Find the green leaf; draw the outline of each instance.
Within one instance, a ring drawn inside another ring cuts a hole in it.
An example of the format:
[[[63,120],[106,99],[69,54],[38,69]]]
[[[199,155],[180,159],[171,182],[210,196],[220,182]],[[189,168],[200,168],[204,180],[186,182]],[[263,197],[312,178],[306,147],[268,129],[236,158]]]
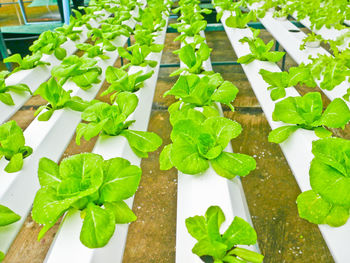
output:
[[[222,236],[223,240],[228,247],[229,248],[231,248],[236,245],[252,245],[256,243],[257,241],[257,236],[255,231],[253,227],[249,226],[251,225],[245,221],[241,218],[236,216],[229,227],[228,228]]]
[[[120,135],[124,136],[128,141],[132,149],[136,149],[138,152],[149,153],[147,152],[152,152],[156,150],[161,146],[162,142],[162,140],[156,133],[143,131],[138,131],[126,129],[122,131]]]
[[[0,226],[4,226],[9,225],[20,220],[21,217],[5,206],[1,205],[0,206]]]
[[[134,112],[138,104],[138,99],[136,95],[132,93],[128,92],[123,92],[117,95],[116,102],[119,108],[121,113],[125,114],[125,116],[129,116],[130,114]]]
[[[231,110],[234,110],[231,104],[235,99],[238,92],[239,91],[237,87],[230,82],[225,80],[213,94],[211,97],[212,100],[215,101],[225,104],[231,108]]]
[[[222,210],[219,206],[210,206],[207,210],[205,215],[207,223],[209,219],[210,218],[216,214],[217,214],[218,225],[219,229],[220,227],[225,220],[225,216]]]
[[[1,251],[0,252],[0,262],[5,258],[5,254]]]
[[[171,154],[172,144],[170,144],[165,146],[160,154],[159,159],[160,166],[160,170],[168,170],[172,168],[173,166],[172,162],[171,161]]]
[[[276,103],[274,111],[272,116],[274,121],[282,121],[286,123],[295,124],[301,124],[305,123],[305,121],[302,116],[300,116],[297,106],[295,97],[289,97],[285,99]]]
[[[320,120],[320,124],[324,125],[330,128],[344,128],[347,123],[349,122],[350,118],[350,111],[348,107],[345,102],[341,99],[340,98],[336,98],[329,104],[327,108],[323,113]]]
[[[310,183],[312,188],[315,192],[320,194],[326,201],[336,205],[345,206],[349,206],[350,202],[350,177],[345,176],[330,166],[322,162],[318,158],[314,158],[311,163],[310,172]]]
[[[47,158],[44,157],[39,160],[38,176],[41,187],[47,186],[51,186],[55,188],[57,188],[58,184],[62,181],[61,180],[59,173],[59,168],[57,164],[53,161]]]
[[[120,202],[105,203],[104,205],[106,210],[112,211],[114,215],[116,225],[117,224],[124,224],[136,221],[137,218],[135,214],[134,213],[124,201],[118,201]]]
[[[0,93],[0,101],[7,105],[15,105],[13,100],[10,94],[8,93]]]
[[[80,235],[80,240],[86,247],[91,248],[99,248],[105,246],[113,235],[115,228],[115,220],[113,212],[109,210],[104,209],[92,203],[90,203],[86,209],[86,213]]]
[[[140,168],[136,166],[130,164],[130,162],[124,159],[120,158],[114,158],[108,160],[104,162],[104,175],[105,179],[100,191],[100,198],[101,202],[112,202],[121,201],[130,197],[134,195],[138,187],[141,177],[142,172]]]
[[[314,129],[316,136],[318,136],[320,138],[324,138],[332,136],[332,132],[323,127],[317,127]]]
[[[216,139],[216,143],[222,147],[222,149],[224,149],[232,139],[236,137],[241,133],[242,129],[241,125],[240,124],[236,122],[223,117],[211,117],[209,118],[208,118],[203,122],[202,127],[205,131],[213,135]]]
[[[329,225],[333,227],[338,227],[344,225],[347,221],[349,217],[349,208],[345,208],[341,206],[333,206],[330,212],[326,218],[324,222],[324,223]]]
[[[200,156],[196,145],[191,143],[189,140],[184,138],[180,136],[173,140],[173,145],[171,151],[171,160],[174,166],[180,171],[186,174],[197,174],[206,171],[209,167],[208,161]]]
[[[12,173],[17,172],[21,170],[23,165],[23,157],[22,153],[17,153],[13,155],[10,161],[7,165],[4,170],[8,173]]]
[[[268,140],[270,142],[277,143],[281,143],[284,141],[300,127],[297,126],[283,126],[273,130],[269,133]]]
[[[191,235],[193,237],[199,241],[200,240],[206,237],[208,234],[205,217],[201,216],[196,216],[188,218],[187,218],[185,222],[187,230]]]
[[[217,174],[226,178],[231,179],[237,176],[245,176],[249,174],[253,170],[256,168],[256,163],[254,159],[250,156],[243,154],[235,153],[223,152],[215,159],[211,160],[212,167],[216,172]]]
[[[278,88],[271,90],[270,96],[273,101],[275,101],[279,99],[284,98],[286,96],[286,92],[284,88]]]
[[[54,50],[54,54],[57,59],[62,60],[66,57],[67,53],[65,49],[60,47],[58,47]]]
[[[180,60],[184,62],[188,67],[188,68],[192,68],[196,63],[197,59],[196,58],[195,53],[192,46],[190,44],[186,44],[188,45],[183,46],[180,50],[179,56]]]
[[[262,263],[264,258],[264,256],[258,253],[244,248],[237,247],[235,248],[228,253],[231,255],[235,255],[247,261],[247,262],[258,263]]]
[[[309,221],[310,222],[317,224],[322,224],[330,212],[332,205],[326,201],[318,194],[312,190],[308,190],[310,191],[303,192],[299,195],[297,199],[298,211],[300,217]]]

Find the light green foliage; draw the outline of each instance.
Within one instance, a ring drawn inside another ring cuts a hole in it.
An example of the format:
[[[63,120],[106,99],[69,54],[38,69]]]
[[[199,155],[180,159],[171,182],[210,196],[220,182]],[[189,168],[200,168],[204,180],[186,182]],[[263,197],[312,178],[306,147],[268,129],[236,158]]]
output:
[[[16,63],[19,65],[10,73],[12,74],[20,70],[25,70],[34,68],[41,65],[50,65],[50,63],[41,61],[40,59],[42,58],[42,54],[41,52],[37,52],[31,55],[28,55],[22,58],[20,54],[15,54],[4,59],[3,63]]]
[[[255,169],[256,164],[253,158],[244,154],[230,153],[224,151],[230,140],[238,136],[241,132],[241,127],[238,123],[222,117],[209,117],[204,120],[183,119],[178,117],[177,121],[174,124],[171,136],[172,143],[164,148],[160,156],[160,168],[166,170],[174,166],[180,171],[187,174],[197,174],[206,171],[209,167],[210,162],[218,175],[231,179],[237,176],[246,176],[250,171]],[[197,115],[191,115],[194,117]]]
[[[207,256],[216,262],[229,263],[245,262],[262,263],[264,256],[255,252],[242,248],[238,247],[238,245],[254,245],[257,241],[257,236],[255,230],[245,221],[239,217],[235,217],[230,225],[222,235],[220,232],[220,228],[226,217],[220,207],[216,206],[210,206],[206,212],[205,216],[195,216],[186,219],[186,226],[189,233],[198,241],[193,248],[192,252],[202,258]]]
[[[196,43],[188,44],[183,46],[181,49],[174,51],[174,53],[179,55],[180,60],[188,67],[186,68],[181,68],[173,72],[170,76],[175,76],[180,74],[184,71],[191,73],[198,74],[203,72],[201,71],[204,71],[203,67],[203,62],[207,60],[210,56],[211,49],[210,49],[206,43],[202,42],[199,46],[197,50],[196,47]]]
[[[32,148],[28,146],[25,146],[25,140],[22,129],[18,126],[16,122],[12,120],[1,125],[0,128],[0,160],[2,157],[6,158],[9,162],[5,168],[5,171],[9,173],[17,172],[21,170],[23,165],[23,159],[27,157],[32,154]]]
[[[29,47],[29,50],[33,52],[34,53],[38,52],[38,51],[44,54],[50,54],[54,53],[55,57],[60,60],[62,60],[66,57],[67,53],[65,49],[59,46],[62,44],[67,41],[67,39],[64,35],[57,32],[48,31],[44,31],[39,37],[36,41],[34,41],[33,45]]]
[[[234,100],[238,92],[238,88],[229,81],[224,81],[219,73],[216,74],[200,77],[194,74],[181,75],[173,87],[168,91],[164,93],[164,96],[172,95],[179,99],[183,102],[197,107],[208,106],[213,105],[213,103],[218,102],[222,103],[228,106],[233,110],[235,110],[231,104]]]
[[[265,61],[276,62],[280,61],[285,54],[285,52],[274,51],[270,51],[274,44],[273,40],[269,41],[266,45],[263,40],[257,37],[259,36],[260,30],[254,30],[253,33],[253,37],[251,38],[245,37],[241,39],[240,40],[241,43],[248,43],[251,52],[252,53],[241,57],[236,61],[239,63],[244,64],[248,64],[255,60]]]
[[[42,83],[36,91],[35,91],[34,95],[39,95],[46,100],[50,104],[44,105],[39,107],[34,114],[36,116],[46,109],[38,118],[39,121],[46,121],[50,119],[55,110],[57,110],[65,108],[69,108],[78,111],[83,111],[87,107],[89,103],[83,100],[77,96],[71,97],[70,93],[73,91],[65,91],[59,83],[54,78],[50,78],[47,82]]]
[[[287,139],[296,129],[301,128],[311,130],[315,130],[316,135],[320,137],[328,137],[333,134],[324,127],[333,128],[344,128],[350,119],[350,110],[343,100],[338,98],[333,100],[323,113],[323,105],[321,96],[319,92],[311,92],[301,97],[289,97],[275,104],[275,108],[272,116],[274,121],[281,121],[285,123],[297,125],[295,126],[284,126],[271,131],[269,135],[269,142],[280,143]]]
[[[111,94],[111,102],[114,102],[117,96],[121,92],[126,91],[131,92],[135,92],[144,86],[144,81],[148,79],[153,75],[154,71],[152,70],[144,74],[143,75],[143,71],[139,71],[135,73],[131,74],[122,69],[109,66],[106,71],[106,81],[111,84],[106,91],[105,91],[100,95],[103,96]]]
[[[13,92],[19,93],[28,92],[31,94],[32,94],[30,89],[26,84],[22,84],[10,85],[7,86],[5,82],[5,78],[10,74],[8,71],[1,71],[0,74],[0,101],[5,104],[10,106],[15,105],[15,104],[10,93],[9,94],[10,91]]]
[[[79,146],[81,137],[84,137],[87,141],[101,133],[111,136],[123,135],[127,139],[132,150],[140,157],[147,157],[149,152],[155,151],[162,143],[161,138],[156,134],[152,132],[138,131],[127,129],[135,121],[126,121],[127,117],[132,113],[133,113],[138,103],[137,95],[127,92],[118,93],[116,100],[116,105],[109,105],[109,104],[97,101],[93,101],[90,106],[86,108],[82,114],[82,119],[89,123],[80,123],[77,128],[76,142]]]
[[[84,57],[80,57],[73,55],[64,59],[60,65],[54,66],[51,72],[52,76],[57,78],[62,86],[69,78],[79,87],[85,90],[87,90],[91,88],[93,84],[100,82],[99,75],[101,75],[102,71],[100,67],[95,64],[97,64],[97,60],[83,56]]]
[[[264,69],[261,69],[259,72],[265,81],[270,85],[268,88],[271,92],[270,95],[272,100],[277,100],[285,97],[286,93],[285,89],[299,84],[305,84],[310,87],[316,87],[316,84],[311,74],[310,69],[302,65],[298,67],[294,67],[290,68],[289,73],[284,71],[282,72],[271,72]]]
[[[349,157],[350,141],[339,138],[326,138],[313,142],[312,152],[315,156],[311,163],[310,172],[310,182],[312,189],[299,195],[297,200],[299,215],[303,218],[315,224],[327,224],[335,227],[340,226],[346,223],[349,217],[350,199],[350,181],[349,176],[350,166]]]
[[[91,153],[82,153],[63,160],[59,166],[54,162],[46,158],[40,159],[38,174],[41,187],[35,196],[32,213],[33,218],[37,223],[45,225],[39,235],[39,240],[46,233],[65,212],[72,208],[79,209],[84,220],[80,235],[80,239],[83,244],[90,248],[96,248],[105,246],[114,233],[116,223],[129,223],[137,218],[123,201],[133,195],[137,189],[141,176],[141,170],[138,166],[131,165],[129,161],[121,158],[116,158],[105,160],[99,155]]]

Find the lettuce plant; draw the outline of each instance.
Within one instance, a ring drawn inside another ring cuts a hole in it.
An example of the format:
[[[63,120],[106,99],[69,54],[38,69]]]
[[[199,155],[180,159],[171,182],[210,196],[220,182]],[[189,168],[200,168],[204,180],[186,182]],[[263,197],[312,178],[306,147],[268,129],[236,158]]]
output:
[[[144,81],[148,79],[153,75],[154,71],[150,71],[144,74],[141,70],[137,72],[132,74],[128,74],[125,70],[111,66],[109,66],[106,71],[106,80],[110,85],[107,90],[106,90],[100,95],[103,96],[111,94],[111,102],[115,101],[117,95],[121,92],[126,91],[131,92],[135,92],[144,86]]]
[[[339,98],[334,99],[323,112],[323,105],[321,95],[319,92],[311,92],[301,97],[289,97],[275,104],[275,108],[272,116],[274,121],[280,121],[294,125],[282,126],[270,132],[268,139],[270,142],[279,143],[284,141],[294,132],[298,129],[301,128],[309,130],[314,130],[316,135],[321,138],[332,136],[332,132],[326,129],[326,127],[331,128],[344,128],[346,124],[350,121],[350,110],[343,100]]]
[[[205,106],[209,106],[216,102],[222,103],[230,107],[233,112],[234,108],[231,104],[234,100],[238,92],[238,88],[230,82],[223,80],[219,73],[217,73],[212,75],[200,77],[194,74],[185,75],[181,75],[173,87],[168,91],[164,93],[164,97],[170,95],[172,95],[179,99],[183,102],[189,104],[199,107]]]
[[[50,65],[50,63],[39,60],[42,58],[42,54],[39,52],[34,53],[36,54],[28,55],[22,58],[20,54],[15,54],[4,59],[3,63],[16,63],[19,65],[10,73],[12,74],[18,71],[23,70],[31,69],[36,67],[40,65]]]
[[[347,79],[350,75],[349,62],[349,52],[348,56],[344,57],[341,55],[335,56],[335,57],[327,55],[320,55],[316,58],[310,58],[313,61],[306,66],[310,69],[311,73],[315,79],[319,79],[321,82],[319,88],[327,90],[333,90],[337,86]]]
[[[60,85],[63,85],[67,80],[71,78],[71,79],[76,85],[84,90],[87,90],[91,88],[93,84],[100,82],[99,75],[101,75],[102,71],[100,67],[95,64],[97,64],[97,60],[83,56],[84,57],[79,57],[75,55],[71,55],[63,60],[61,64],[53,67],[51,73],[53,77],[56,77],[59,81]]]
[[[220,207],[216,206],[212,206],[207,209],[205,216],[197,216],[186,218],[186,226],[189,233],[193,237],[198,241],[193,248],[192,252],[200,257],[206,263],[212,262],[219,263],[241,263],[246,262],[259,263],[263,263],[264,256],[260,254],[245,248],[238,247],[238,245],[254,245],[257,241],[257,236],[254,228],[240,217],[235,217],[230,225],[222,235],[220,232],[220,228],[222,224],[226,219],[224,214]]]
[[[68,25],[64,24],[64,25],[55,29],[55,31],[60,33],[61,34],[65,36],[73,41],[79,40],[80,38],[80,32],[81,34],[82,30],[75,29],[75,24],[73,18],[73,16],[71,16],[70,21],[71,19],[71,23]],[[75,11],[77,10],[72,9]]]
[[[21,170],[23,165],[23,159],[31,155],[33,151],[31,147],[25,145],[25,138],[22,130],[14,120],[13,120],[0,125],[0,160],[3,156],[9,162],[5,168],[6,173],[12,173],[17,172]]]
[[[7,105],[15,105],[11,95],[9,92],[18,92],[16,93],[29,92],[31,95],[32,93],[30,89],[26,84],[6,85],[5,81],[5,77],[9,75],[11,73],[7,71],[1,71],[0,74],[0,101]]]
[[[182,23],[172,24],[171,27],[176,28],[179,33],[183,33],[176,37],[174,41],[183,41],[188,37],[192,37],[198,35],[200,32],[201,31],[205,29],[207,25],[207,21],[203,20],[197,20],[190,24]]]
[[[140,9],[139,12],[139,17],[135,18],[134,19],[138,22],[140,22],[140,26],[144,29],[145,29],[153,33],[159,31],[163,29],[167,21],[162,18],[162,14],[163,10],[158,6],[153,7],[155,8],[145,8],[144,10]]]
[[[45,109],[46,109],[38,118],[39,121],[46,121],[50,119],[54,111],[65,108],[69,108],[76,111],[83,111],[87,107],[89,103],[83,100],[77,96],[71,97],[70,93],[73,91],[69,90],[69,91],[64,90],[60,84],[58,84],[55,78],[51,78],[46,82],[42,83],[39,87],[35,92],[34,95],[39,95],[46,100],[50,104],[46,105],[43,105],[38,108],[34,114],[36,116],[41,113]]]
[[[6,226],[14,223],[18,221],[21,217],[6,206],[0,205],[0,227]],[[5,255],[4,253],[0,251],[0,262],[4,259]]]
[[[153,68],[157,65],[157,61],[151,60],[147,60],[146,57],[152,52],[161,52],[165,45],[155,44],[151,46],[141,45],[137,43],[132,46],[128,47],[126,51],[123,47],[118,47],[118,52],[121,57],[125,58],[131,62],[127,64],[121,68],[125,69],[132,65],[144,67],[149,66]],[[130,50],[131,54],[128,52]]]
[[[262,69],[259,72],[265,81],[270,85],[267,89],[271,90],[270,96],[273,101],[286,97],[286,93],[285,89],[289,87],[295,86],[298,84],[304,84],[310,87],[316,87],[316,84],[309,68],[302,64],[298,67],[294,67],[290,68],[289,72],[284,71],[282,72],[273,72]]]
[[[202,66],[204,61],[206,61],[210,56],[211,49],[209,48],[207,44],[203,42],[203,43],[199,44],[199,48],[197,50],[194,43],[185,45],[180,49],[173,52],[179,55],[180,60],[188,67],[186,68],[180,68],[172,73],[171,72],[170,76],[175,76],[180,74],[185,71],[190,73],[199,74],[203,72],[204,70]]]
[[[126,121],[127,117],[132,113],[133,113],[138,103],[138,99],[136,95],[128,92],[123,92],[118,94],[116,101],[116,105],[110,105],[106,103],[95,101],[90,106],[86,108],[82,114],[82,119],[89,123],[80,123],[77,128],[76,134],[76,142],[79,146],[81,137],[84,137],[87,141],[101,133],[110,136],[116,136],[120,135],[126,138],[131,148],[137,156],[144,158],[148,158],[148,153],[156,150],[162,143],[162,139],[157,134],[150,132],[132,130],[127,128],[135,121]]]
[[[312,190],[307,191],[300,194],[297,199],[298,210],[301,217],[315,224],[327,224],[334,227],[337,227],[345,224],[349,218],[350,198],[350,183],[349,178],[350,164],[349,159],[350,141],[339,138],[326,138],[317,141],[313,141],[312,147],[312,151],[314,158],[311,163],[309,174],[310,174],[310,182]]]
[[[241,39],[240,40],[241,43],[248,43],[251,52],[252,53],[241,57],[236,61],[239,63],[244,64],[248,64],[255,60],[265,61],[276,62],[280,61],[285,54],[285,52],[274,51],[270,51],[274,44],[273,40],[269,41],[266,45],[263,40],[257,37],[259,36],[260,30],[254,30],[253,33],[253,37],[251,38],[245,37]]]
[[[44,225],[38,236],[39,241],[45,234],[57,221],[66,211],[73,209],[81,210],[81,217],[83,221],[80,237],[82,244],[89,248],[98,248],[106,245],[114,233],[116,224],[125,224],[136,220],[136,216],[124,201],[134,195],[138,187],[142,172],[140,168],[130,164],[130,162],[122,158],[113,158],[105,161],[100,155],[91,153],[82,153],[65,159],[58,165],[50,159],[42,158],[39,163],[38,176],[41,187],[36,194],[34,201],[32,212],[32,218],[38,223]]]
[[[59,46],[68,40],[67,39],[64,35],[63,35],[57,32],[47,31],[45,31],[40,35],[38,39],[34,41],[33,45],[29,46],[29,50],[35,53],[39,51],[44,54],[50,54],[54,53],[55,57],[60,60],[62,60],[66,57],[67,53],[65,49]]]
[[[85,51],[84,57],[85,56],[89,58],[93,58],[98,57],[105,60],[105,59],[109,59],[109,56],[105,55],[102,47],[97,45],[93,45],[86,43],[80,43],[82,44],[77,44],[76,47],[80,50]]]
[[[225,22],[226,26],[233,28],[246,28],[248,23],[256,20],[256,16],[254,11],[253,10],[247,13],[242,13],[241,9],[238,7],[236,7],[234,11],[235,13],[235,15],[234,16],[231,12],[231,16],[228,17]]]
[[[255,169],[256,163],[254,159],[248,155],[236,153],[225,152],[224,150],[230,141],[241,133],[242,128],[238,123],[223,117],[210,117],[206,119],[180,119],[175,122],[171,135],[172,143],[164,147],[160,155],[160,170],[167,170],[175,167],[180,171],[186,174],[198,174],[207,170],[210,164],[218,175],[231,179],[237,176],[246,176],[250,171]],[[197,118],[196,114],[191,116]]]

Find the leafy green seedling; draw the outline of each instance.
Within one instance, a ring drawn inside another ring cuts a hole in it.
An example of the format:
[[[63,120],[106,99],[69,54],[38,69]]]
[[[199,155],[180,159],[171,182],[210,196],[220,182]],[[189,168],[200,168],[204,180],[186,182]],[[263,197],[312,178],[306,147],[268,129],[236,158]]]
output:
[[[242,128],[237,122],[221,117],[210,117],[204,120],[180,119],[175,122],[171,135],[172,144],[166,145],[160,155],[160,170],[167,170],[175,167],[180,171],[186,174],[198,174],[208,170],[209,162],[217,174],[226,178],[231,179],[237,176],[246,176],[250,171],[255,169],[256,163],[254,159],[248,155],[236,153],[225,152],[224,150],[230,141],[241,133]]]
[[[65,36],[73,41],[79,40],[80,38],[80,33],[83,31],[79,29],[75,29],[76,26],[74,22],[73,24],[73,17],[72,15],[71,18],[72,23],[68,24],[70,25],[65,24],[62,26],[55,29],[55,31],[60,33],[61,34]]]
[[[272,100],[277,100],[285,97],[286,93],[285,89],[289,87],[295,86],[298,84],[305,84],[309,87],[317,87],[309,68],[302,64],[298,67],[294,67],[290,68],[289,73],[284,71],[282,72],[273,72],[262,69],[259,72],[262,76],[265,81],[270,85],[268,88],[271,92],[270,95]]]
[[[116,136],[120,135],[126,138],[131,148],[137,156],[144,158],[148,158],[148,153],[156,150],[162,144],[162,140],[156,133],[150,132],[132,130],[127,128],[135,121],[126,121],[127,117],[132,113],[133,113],[138,103],[138,99],[135,94],[127,92],[121,92],[116,98],[116,105],[110,105],[106,103],[95,101],[88,107],[85,110],[82,114],[82,119],[89,123],[80,123],[77,128],[76,142],[79,146],[81,137],[84,137],[87,141],[101,133],[110,136]]]
[[[309,130],[314,130],[316,135],[321,138],[332,136],[332,132],[326,129],[325,127],[332,128],[344,128],[350,119],[350,110],[343,100],[339,98],[334,99],[328,106],[323,113],[323,105],[321,95],[319,92],[311,92],[301,97],[289,97],[276,103],[274,111],[272,116],[274,121],[280,121],[294,125],[283,126],[271,131],[268,138],[269,142],[280,143],[284,141],[294,132],[298,129],[301,128]]]
[[[220,228],[222,224],[226,219],[224,214],[220,207],[216,206],[212,206],[207,209],[205,216],[196,216],[187,218],[185,222],[188,232],[198,241],[193,248],[192,252],[200,257],[204,262],[227,263],[241,263],[245,262],[258,263],[263,263],[264,256],[260,254],[237,246],[240,245],[254,245],[257,241],[257,236],[253,227],[241,218],[236,216],[230,225],[222,235],[220,232]]]
[[[97,60],[83,56],[84,57],[80,57],[73,55],[64,59],[60,65],[54,66],[51,72],[52,76],[55,77],[59,80],[59,84],[62,85],[70,78],[76,85],[84,90],[87,90],[91,88],[93,84],[100,82],[99,75],[101,75],[102,71],[100,67],[95,64],[97,64]]]
[[[42,55],[40,52],[36,52],[36,53],[32,55],[28,55],[22,58],[20,54],[15,54],[4,59],[3,63],[16,63],[19,65],[10,73],[12,74],[20,70],[25,70],[34,68],[41,65],[50,65],[50,63],[41,61]]]
[[[54,111],[65,108],[69,108],[73,110],[83,112],[89,104],[88,102],[83,100],[77,96],[71,97],[70,93],[73,91],[65,91],[60,84],[58,84],[55,78],[50,78],[48,81],[41,84],[34,94],[35,95],[39,95],[46,100],[50,104],[44,105],[39,107],[33,115],[36,116],[41,113],[45,108],[47,110],[41,114],[38,118],[39,121],[46,121],[50,119]]]
[[[14,223],[21,219],[21,217],[17,214],[15,213],[7,207],[2,205],[0,205],[0,227],[9,225]],[[0,251],[0,262],[4,259],[5,255],[4,253]]]
[[[238,92],[238,88],[230,82],[223,80],[219,73],[217,73],[212,75],[200,77],[194,74],[180,76],[174,86],[168,91],[164,93],[164,97],[170,95],[172,95],[179,99],[183,102],[189,104],[199,107],[205,106],[209,106],[216,102],[222,103],[230,107],[233,112],[235,110],[231,104],[234,100]]]
[[[300,194],[297,199],[298,210],[301,217],[315,224],[327,224],[334,227],[338,227],[345,224],[349,218],[350,198],[350,183],[349,179],[350,163],[350,141],[340,138],[326,138],[317,141],[313,141],[312,148],[312,152],[315,156],[311,163],[309,174],[310,174],[310,182],[312,190],[307,191]]]
[[[31,95],[32,93],[30,89],[26,84],[6,85],[5,81],[5,77],[9,75],[11,73],[7,71],[1,71],[0,74],[0,101],[7,105],[11,105],[9,106],[15,105],[15,104],[10,93],[8,92],[17,92],[15,93],[29,92]]]
[[[21,170],[23,165],[23,159],[31,155],[33,151],[31,147],[25,145],[25,138],[22,129],[18,126],[16,122],[12,120],[1,125],[0,128],[0,160],[3,156],[9,162],[5,168],[6,173],[12,173],[17,172]]]
[[[66,42],[67,38],[63,35],[57,32],[47,31],[45,31],[40,35],[38,39],[34,41],[33,45],[29,46],[29,50],[35,53],[39,51],[44,54],[48,54],[49,55],[53,53],[57,59],[62,60],[66,57],[67,53],[65,49],[59,46],[65,42]]]
[[[195,45],[191,44],[184,45],[181,49],[174,51],[174,53],[179,55],[180,60],[188,67],[186,68],[180,68],[169,75],[171,76],[175,76],[180,74],[185,71],[191,73],[198,74],[203,73],[204,69],[203,68],[203,62],[207,60],[210,56],[211,49],[210,49],[206,43],[201,43],[198,49],[196,49]]]
[[[226,26],[233,28],[239,28],[241,29],[246,28],[248,23],[256,20],[256,16],[254,11],[253,10],[247,13],[242,13],[241,9],[238,7],[233,11],[235,11],[235,15],[234,16],[231,12],[231,16],[228,17],[225,22]]]
[[[58,165],[50,159],[42,158],[39,163],[38,176],[41,187],[36,194],[34,201],[32,212],[32,218],[38,223],[44,225],[38,236],[39,241],[65,212],[72,209],[80,209],[83,222],[80,237],[82,244],[89,248],[99,248],[106,245],[114,233],[116,224],[125,224],[136,220],[135,214],[124,201],[134,195],[138,187],[142,172],[140,168],[130,164],[130,162],[122,158],[113,158],[105,161],[100,155],[91,153],[82,153],[65,159]]]
[[[81,44],[77,44],[76,47],[80,50],[85,51],[84,57],[85,56],[89,57],[87,58],[92,58],[99,57],[102,59],[109,59],[109,56],[105,55],[102,47],[97,45],[92,45],[87,43],[83,43]]]
[[[147,60],[146,57],[152,52],[160,52],[164,47],[164,45],[156,44],[153,45],[149,47],[150,46],[142,45],[141,47],[141,45],[137,43],[132,46],[128,47],[126,51],[123,47],[118,47],[118,52],[121,57],[125,58],[131,62],[127,64],[122,67],[122,69],[126,69],[131,65],[144,67],[149,66],[153,68],[157,65],[157,61],[153,60]],[[131,55],[129,52],[127,51],[131,51]]]
[[[104,91],[100,96],[106,96],[104,95],[112,94],[110,98],[112,103],[116,100],[116,96],[121,92],[126,91],[131,92],[135,92],[143,87],[144,81],[148,79],[153,75],[154,71],[152,70],[144,74],[143,75],[143,71],[139,71],[133,74],[130,74],[122,69],[109,66],[106,71],[106,81],[111,84],[106,91]]]
[[[260,30],[254,30],[253,33],[253,37],[251,38],[245,37],[241,39],[240,40],[241,43],[248,43],[251,52],[252,53],[241,57],[236,61],[239,63],[244,64],[248,64],[255,60],[265,61],[276,62],[280,61],[285,54],[285,52],[274,51],[270,51],[274,44],[273,40],[269,41],[266,45],[263,40],[257,37],[259,36]]]

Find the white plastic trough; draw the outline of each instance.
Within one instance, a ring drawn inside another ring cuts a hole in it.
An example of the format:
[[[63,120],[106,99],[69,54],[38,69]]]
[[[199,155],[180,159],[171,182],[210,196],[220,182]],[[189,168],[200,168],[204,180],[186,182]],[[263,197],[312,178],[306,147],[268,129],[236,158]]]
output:
[[[71,211],[67,213],[53,242],[45,260],[46,263],[77,262],[86,263],[106,263],[113,262],[118,263],[122,262],[127,235],[128,228],[128,224],[121,225],[117,225],[115,233],[109,242],[105,247],[97,249],[90,249],[86,247],[80,242],[79,238],[82,225],[82,221],[80,217],[80,211]],[[158,61],[158,63],[154,70],[152,77],[144,82],[144,87],[135,93],[139,99],[138,105],[134,113],[130,115],[128,119],[137,121],[129,128],[136,130],[143,131],[147,131],[148,124],[150,116],[154,94],[158,76],[160,63],[162,52],[158,53],[152,53],[146,58]],[[140,165],[141,160],[131,149],[126,139],[122,136],[111,137],[109,136],[101,136],[98,140],[94,148],[93,152],[102,155],[104,159],[108,159],[117,157],[121,157],[127,159],[134,165]],[[167,24],[156,38],[154,43],[163,44],[165,39]],[[153,69],[149,67],[145,68],[133,66],[129,70],[130,74],[142,70],[146,72]],[[133,202],[133,197],[126,201],[131,209]]]
[[[37,170],[39,158],[46,157],[58,162],[61,156],[64,152],[74,134],[76,127],[81,122],[81,113],[67,109],[63,109],[55,112],[52,116],[49,121],[44,122],[38,121],[38,117],[33,121],[24,132],[25,139],[27,145],[33,148],[33,154],[24,160],[23,169],[17,173],[9,174],[3,171],[8,162],[3,159],[0,160],[0,203],[9,207],[21,216],[21,220],[13,224],[0,229],[0,250],[6,252],[15,238],[30,211],[33,200],[36,192],[40,187],[37,177]],[[87,91],[78,88],[74,82],[69,81],[63,86],[65,90],[73,89],[72,96],[76,95],[88,101],[94,99],[102,85],[107,67],[114,64],[118,57],[117,51],[105,53],[111,58],[104,60],[97,58],[98,64],[102,69],[101,82],[97,84],[93,84],[93,87]],[[125,36],[119,36],[112,42],[118,46],[125,46],[127,39]],[[135,25],[135,21],[131,19],[126,23],[133,28]],[[134,16],[138,13],[135,10]]]
[[[52,54],[51,55],[43,54],[41,60],[45,62],[49,62],[51,65],[44,65],[38,66],[32,69],[19,71],[11,75],[7,78],[5,80],[6,85],[14,85],[20,83],[27,84],[33,93],[38,88],[40,84],[48,80],[51,75],[51,69],[56,65],[58,65],[62,62],[59,60]],[[9,92],[11,95],[15,104],[15,105],[10,106],[0,102],[0,124],[8,120],[15,112],[19,110],[22,106],[31,96],[28,92],[19,93],[13,92]],[[76,44],[83,43],[88,39],[87,34],[88,30],[85,25],[79,28],[75,28],[83,31],[79,34],[80,38],[76,41],[72,41],[68,37],[66,42],[61,45],[67,52],[67,57],[73,54],[77,51]],[[99,27],[99,21],[103,19],[103,18],[97,18],[97,20],[91,19],[89,22],[92,27]],[[104,18],[109,15],[110,14],[103,10]]]
[[[207,209],[212,205],[220,206],[225,215],[226,219],[221,229],[225,230],[233,220],[234,216],[239,216],[248,222],[252,225],[249,211],[240,178],[237,177],[231,180],[229,180],[216,174],[213,168],[211,167],[203,173],[196,175],[189,175],[178,171],[177,212],[176,235],[176,263],[182,263],[186,262],[197,263],[202,263],[201,259],[196,255],[192,253],[191,249],[195,245],[196,241],[188,232],[185,223],[186,218],[198,215],[204,215]],[[211,71],[212,67],[210,58],[202,64],[206,71]],[[231,142],[224,150],[228,152],[233,152]],[[257,245],[248,248],[258,252],[259,249]],[[217,104],[217,105],[223,117],[221,105]],[[204,32],[200,31],[201,36],[205,37]],[[186,42],[193,42],[189,37]],[[181,61],[181,67],[185,67],[184,63]],[[185,44],[181,43],[181,47]]]
[[[311,151],[312,147],[312,141],[319,138],[311,131],[299,129],[286,141],[280,145],[282,150],[293,173],[301,190],[306,191],[311,189],[309,181],[309,171],[310,163],[313,158]],[[279,67],[274,63],[257,61],[256,60],[246,65],[241,65],[264,112],[269,123],[273,130],[285,124],[272,121],[272,113],[274,109],[274,104],[269,95],[267,88],[269,85],[264,81],[259,73],[261,68],[272,71],[280,71]],[[348,263],[350,256],[350,251],[347,246],[350,242],[350,224],[349,222],[343,226],[338,228],[333,228],[326,225],[319,225],[322,234],[335,261],[339,263]],[[245,36],[252,36],[251,29],[233,29],[226,26],[225,21],[230,14],[226,11],[221,19],[228,37],[238,57],[251,53],[247,44],[241,44],[238,40]],[[294,88],[287,88],[287,96],[297,96],[299,95]]]

